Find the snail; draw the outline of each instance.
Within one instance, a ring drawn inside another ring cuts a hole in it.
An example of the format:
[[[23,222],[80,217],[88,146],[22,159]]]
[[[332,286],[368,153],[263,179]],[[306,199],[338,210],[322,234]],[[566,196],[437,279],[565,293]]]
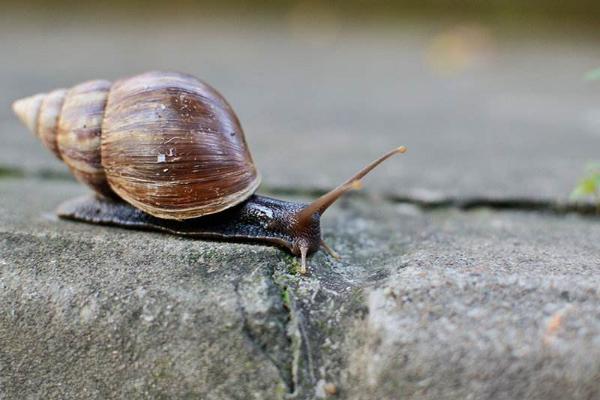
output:
[[[324,211],[347,191],[358,188],[363,177],[383,161],[395,154],[404,152],[406,147],[398,147],[369,164],[347,181],[309,204],[285,201],[254,194],[261,179],[248,148],[240,123],[231,106],[214,88],[190,75],[170,72],[149,72],[111,83],[105,80],[88,81],[67,89],[60,89],[22,99],[13,103],[13,110],[21,120],[57,158],[66,163],[75,178],[89,186],[96,194],[70,200],[60,205],[57,211],[58,217],[91,223],[157,231],[212,240],[244,242],[278,246],[301,258],[301,273],[307,272],[307,257],[322,248],[335,257],[336,253],[321,239],[320,218]]]

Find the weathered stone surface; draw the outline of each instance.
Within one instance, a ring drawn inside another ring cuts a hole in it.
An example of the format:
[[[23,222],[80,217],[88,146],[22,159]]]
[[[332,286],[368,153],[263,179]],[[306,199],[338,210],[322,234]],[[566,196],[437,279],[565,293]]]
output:
[[[600,231],[597,220],[586,221],[574,216],[556,217],[522,213],[495,213],[483,210],[475,213],[456,214],[440,219],[423,233],[423,242],[410,247],[399,260],[401,266],[367,295],[369,315],[353,329],[355,340],[346,351],[351,354],[346,387],[351,398],[456,399],[474,398],[513,399],[590,399],[600,397],[600,291],[600,248],[595,238]]]
[[[245,320],[248,314],[266,312],[275,321],[284,314],[280,298],[263,294],[264,281],[278,260],[275,251],[256,252],[255,248],[229,247],[221,254],[218,245],[174,239],[166,240],[160,235],[132,235],[128,232],[70,224],[52,219],[49,213],[59,198],[81,190],[73,185],[46,186],[37,184],[27,185],[15,193],[15,186],[2,184],[2,193],[9,189],[8,205],[2,208],[0,242],[0,293],[2,308],[0,312],[0,391],[3,398],[134,398],[165,397],[240,398],[277,398],[277,394],[287,391],[287,378],[249,336]],[[279,326],[272,326],[262,334],[266,338],[270,334],[285,339],[287,333]],[[239,280],[256,269],[256,265],[262,265],[244,285],[244,298],[238,295]],[[244,313],[245,301],[255,307]],[[218,263],[209,261],[216,256]],[[256,304],[264,305],[258,311]]]
[[[425,200],[480,198],[506,199],[523,198],[549,200],[566,198],[587,162],[597,159],[600,93],[597,86],[581,79],[584,73],[596,64],[600,54],[595,37],[586,38],[574,33],[558,37],[552,34],[520,35],[517,40],[508,40],[502,30],[491,30],[482,25],[433,26],[428,22],[404,23],[394,28],[365,29],[339,20],[335,30],[321,38],[319,31],[307,32],[295,25],[237,24],[202,20],[196,17],[172,23],[133,24],[130,19],[113,21],[110,30],[94,21],[69,18],[67,23],[52,21],[52,41],[40,33],[40,21],[16,20],[7,13],[0,17],[0,54],[10,54],[0,65],[0,166],[66,173],[65,169],[12,117],[9,106],[13,99],[95,78],[113,79],[151,69],[183,70],[208,80],[230,100],[243,123],[253,154],[268,187],[327,189],[339,183],[359,167],[390,148],[406,144],[410,152],[370,177],[370,190]],[[447,38],[466,52],[461,60],[450,59],[453,49],[438,46]],[[444,62],[458,62],[460,67],[443,69]]]
[[[60,181],[0,179],[0,245],[0,391],[6,398],[145,398],[149,397],[256,398],[282,398],[291,392],[298,398],[324,397],[326,384],[335,384],[339,398],[355,399],[438,398],[594,398],[600,393],[599,320],[600,247],[595,239],[600,233],[598,221],[571,215],[560,216],[518,212],[440,210],[427,213],[412,205],[381,202],[374,198],[349,198],[324,217],[325,239],[345,257],[337,262],[320,253],[311,259],[311,276],[296,276],[297,261],[279,250],[265,247],[195,241],[152,233],[129,231],[56,220],[50,212],[61,200],[86,191],[82,186]]]
[[[32,397],[47,398],[137,398],[157,397],[248,398],[281,398],[287,393],[296,393],[301,398],[311,398],[317,390],[315,386],[326,374],[318,368],[323,364],[318,347],[324,336],[307,323],[311,318],[300,309],[304,302],[312,303],[321,284],[316,277],[305,282],[287,271],[299,267],[295,259],[274,248],[195,241],[162,235],[66,222],[53,217],[52,211],[60,201],[87,191],[81,185],[59,181],[1,179],[0,185],[3,201],[0,216],[0,367],[0,392],[8,398]],[[354,285],[335,279],[328,293],[344,292]],[[321,253],[313,264],[326,271],[330,265]],[[344,314],[365,306],[351,303]],[[287,287],[298,282],[302,291]],[[356,277],[364,267],[356,267]],[[335,377],[337,372],[333,369],[328,375]]]

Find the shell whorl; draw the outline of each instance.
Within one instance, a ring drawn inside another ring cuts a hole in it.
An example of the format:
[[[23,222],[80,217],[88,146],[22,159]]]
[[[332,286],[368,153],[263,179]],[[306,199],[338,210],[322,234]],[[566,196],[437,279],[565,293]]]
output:
[[[100,143],[101,139],[101,126],[109,90],[111,85],[109,81],[97,80],[82,83],[69,89],[58,89],[48,93],[40,94],[16,101],[13,105],[13,110],[21,120],[40,140],[51,152],[68,165],[74,176],[80,181],[88,185],[99,194],[112,197],[114,194],[109,185],[101,163]]]
[[[12,108],[22,121],[56,156],[67,164],[77,179],[87,184],[96,192],[106,196],[119,197],[145,212],[160,218],[179,219],[193,218],[221,211],[243,201],[253,194],[261,181],[251,156],[239,120],[226,100],[212,87],[189,75],[165,72],[150,72],[112,83],[102,80],[85,82],[67,90],[61,89],[16,101]]]
[[[97,192],[107,196],[115,196],[110,186],[101,161],[101,145],[102,125],[111,83],[104,80],[95,80],[82,83],[71,88],[67,94],[59,117],[57,137],[58,147],[63,160],[70,168],[77,179],[89,185]]]

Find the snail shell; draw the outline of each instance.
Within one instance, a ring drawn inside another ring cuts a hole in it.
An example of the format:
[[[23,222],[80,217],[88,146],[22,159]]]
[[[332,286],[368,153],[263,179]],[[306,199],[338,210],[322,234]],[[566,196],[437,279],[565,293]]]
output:
[[[14,103],[13,109],[26,126],[35,133],[45,146],[66,163],[77,179],[85,183],[98,193],[110,197],[119,197],[136,207],[156,217],[170,219],[188,219],[219,212],[243,201],[255,192],[260,182],[260,176],[251,157],[239,120],[226,100],[212,87],[189,75],[166,72],[150,72],[112,83],[102,80],[89,81],[66,90],[61,89],[23,99]]]

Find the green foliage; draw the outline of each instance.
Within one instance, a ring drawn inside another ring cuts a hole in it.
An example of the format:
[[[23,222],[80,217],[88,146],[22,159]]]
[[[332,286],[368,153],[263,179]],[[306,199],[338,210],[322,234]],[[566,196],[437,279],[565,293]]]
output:
[[[599,68],[592,70],[585,74],[585,80],[600,80],[600,68]]]
[[[600,163],[592,163],[587,166],[586,173],[571,193],[571,199],[593,198],[596,203],[598,213],[600,213]],[[600,68],[597,68],[588,72],[585,76],[585,80],[600,80]]]
[[[600,163],[594,163],[589,165],[588,165],[586,173],[574,189],[571,194],[571,198],[574,199],[588,198],[593,197],[600,204]]]

